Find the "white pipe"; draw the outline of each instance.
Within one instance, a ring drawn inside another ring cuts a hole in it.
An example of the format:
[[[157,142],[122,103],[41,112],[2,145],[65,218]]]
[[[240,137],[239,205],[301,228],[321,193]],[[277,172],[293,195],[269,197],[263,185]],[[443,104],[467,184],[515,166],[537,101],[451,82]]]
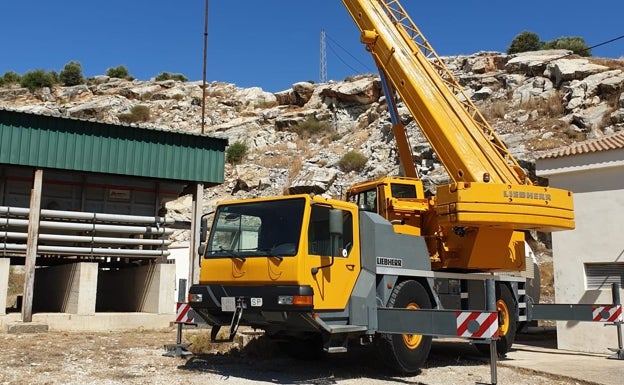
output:
[[[171,218],[155,216],[139,216],[99,213],[81,212],[56,210],[41,209],[41,217],[50,218],[73,219],[89,221],[110,222],[135,223],[146,224],[168,224],[176,222]],[[0,206],[0,214],[12,214],[24,216],[28,216],[30,212],[30,208]]]
[[[53,254],[78,255],[90,256],[88,255],[119,257],[117,256],[140,257],[154,257],[169,256],[170,252],[167,250],[150,250],[128,249],[91,248],[85,247],[75,247],[55,246],[39,245],[37,251],[39,253],[44,254],[48,253]],[[5,249],[9,251],[26,251],[26,245],[22,244],[18,244],[0,243],[0,250]]]
[[[141,245],[150,246],[169,246],[172,242],[168,239],[155,239],[133,238],[96,237],[53,234],[39,234],[39,240],[48,241],[71,242],[105,244]],[[5,232],[0,232],[0,239],[4,238],[13,239],[27,239],[27,233],[11,232],[3,231]]]
[[[160,235],[171,235],[174,231],[172,228],[144,226],[133,226],[113,225],[101,224],[79,223],[67,222],[45,221],[40,221],[40,228],[53,229],[73,230],[76,231],[97,231],[117,233],[139,234]],[[28,227],[28,220],[24,219],[4,218],[0,218],[0,226],[7,226],[5,225]]]

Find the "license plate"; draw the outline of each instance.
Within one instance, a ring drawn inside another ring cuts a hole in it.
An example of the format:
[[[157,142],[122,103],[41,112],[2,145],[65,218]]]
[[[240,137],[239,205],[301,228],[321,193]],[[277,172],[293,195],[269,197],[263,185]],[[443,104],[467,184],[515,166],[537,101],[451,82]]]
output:
[[[236,302],[235,297],[222,297],[221,300],[221,310],[224,312],[234,312],[236,309]]]

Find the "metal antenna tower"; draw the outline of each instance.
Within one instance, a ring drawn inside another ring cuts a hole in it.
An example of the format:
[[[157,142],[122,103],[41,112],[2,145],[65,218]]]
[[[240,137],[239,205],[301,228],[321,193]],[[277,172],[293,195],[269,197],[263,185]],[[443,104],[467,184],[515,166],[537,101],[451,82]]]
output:
[[[319,83],[327,83],[327,77],[326,54],[326,37],[325,32],[322,28],[320,38],[320,66]]]

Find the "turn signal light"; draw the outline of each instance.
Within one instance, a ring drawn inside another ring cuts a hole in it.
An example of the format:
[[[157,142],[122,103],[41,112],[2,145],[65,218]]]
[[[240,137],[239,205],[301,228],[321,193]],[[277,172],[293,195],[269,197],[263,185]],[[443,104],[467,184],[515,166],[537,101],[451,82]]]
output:
[[[307,306],[311,306],[313,303],[313,296],[307,296],[297,295],[291,296],[278,296],[278,305],[284,305]]]
[[[312,306],[313,304],[313,298],[314,297],[310,296],[295,295],[294,297],[293,295],[293,305],[304,306]]]

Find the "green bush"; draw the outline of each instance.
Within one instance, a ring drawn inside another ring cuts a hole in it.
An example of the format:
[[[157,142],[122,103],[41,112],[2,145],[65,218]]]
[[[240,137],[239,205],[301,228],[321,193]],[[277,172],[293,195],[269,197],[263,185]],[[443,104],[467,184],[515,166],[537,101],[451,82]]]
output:
[[[0,78],[0,85],[20,84],[20,75],[12,71],[8,71],[1,77]]]
[[[355,151],[350,151],[343,155],[341,159],[339,160],[338,165],[341,170],[345,172],[355,171],[359,172],[363,170],[364,167],[367,162],[367,158],[359,152]]]
[[[541,45],[539,36],[535,33],[528,31],[523,31],[514,38],[511,43],[507,50],[507,54],[513,54],[523,52],[532,51],[536,51],[541,49]]]
[[[56,82],[58,75],[54,72],[46,72],[41,69],[26,72],[20,79],[20,86],[27,88],[31,91],[45,87],[52,87]]]
[[[514,38],[507,50],[508,54],[549,49],[561,49],[573,51],[573,53],[583,56],[591,56],[591,50],[582,37],[562,37],[546,42],[540,41],[539,36],[535,33],[527,31],[523,31]]]
[[[148,106],[142,105],[137,105],[132,107],[130,113],[122,114],[118,115],[119,120],[125,123],[131,123],[146,122],[150,120],[150,111]]]
[[[68,62],[60,73],[59,77],[62,84],[66,86],[73,86],[84,83],[85,79],[82,72],[82,67],[80,63],[76,61]]]
[[[128,70],[124,65],[120,65],[120,66],[107,69],[106,74],[108,76],[114,78],[118,78],[123,79],[132,80],[132,78]]]
[[[301,138],[305,138],[317,136],[332,129],[328,121],[321,121],[312,116],[309,117],[309,118],[295,125],[288,128],[287,130],[291,132],[297,133]]]
[[[554,40],[544,43],[543,49],[563,49],[570,50],[577,54],[581,56],[591,56],[591,50],[589,46],[587,46],[583,38],[579,37],[561,37]]]
[[[186,82],[189,80],[182,74],[177,73],[175,74],[171,74],[167,72],[163,72],[156,76],[155,81],[175,80],[177,81]]]
[[[246,144],[240,141],[236,141],[226,149],[226,161],[231,164],[236,164],[240,163],[243,158],[246,154],[248,150],[248,148]]]

